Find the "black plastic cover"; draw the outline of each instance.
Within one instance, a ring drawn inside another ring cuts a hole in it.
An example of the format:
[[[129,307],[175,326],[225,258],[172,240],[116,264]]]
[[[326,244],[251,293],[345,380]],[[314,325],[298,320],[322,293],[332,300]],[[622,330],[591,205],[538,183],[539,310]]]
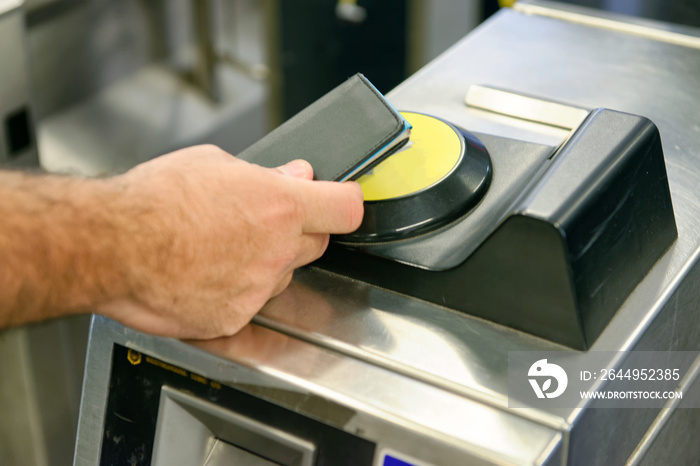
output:
[[[374,256],[334,243],[317,266],[388,289],[487,319],[581,350],[589,348],[628,296],[677,236],[661,141],[657,127],[647,118],[599,108],[592,112],[559,149],[547,170],[500,225],[464,262],[448,270],[432,271]]]

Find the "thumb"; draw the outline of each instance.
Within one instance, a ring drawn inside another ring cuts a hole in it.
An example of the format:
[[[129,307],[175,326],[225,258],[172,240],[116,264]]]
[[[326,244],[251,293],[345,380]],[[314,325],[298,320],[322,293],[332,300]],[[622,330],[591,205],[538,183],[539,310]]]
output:
[[[297,159],[290,162],[275,169],[286,175],[291,176],[297,178],[307,179],[309,180],[313,179],[313,169],[310,163],[306,161],[301,159]]]

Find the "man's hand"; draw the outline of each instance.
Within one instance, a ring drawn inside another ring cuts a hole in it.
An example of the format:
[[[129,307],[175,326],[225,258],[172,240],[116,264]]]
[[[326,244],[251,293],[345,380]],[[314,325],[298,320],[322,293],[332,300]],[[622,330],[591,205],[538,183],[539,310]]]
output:
[[[209,338],[236,333],[273,296],[281,292],[290,283],[294,269],[320,258],[327,246],[330,233],[347,233],[359,228],[363,213],[363,196],[358,184],[312,181],[312,170],[308,162],[296,161],[277,169],[267,169],[237,159],[214,146],[198,146],[181,150],[140,165],[113,181],[121,185],[123,196],[119,202],[124,213],[134,213],[127,236],[122,238],[126,258],[129,294],[101,306],[99,311],[129,326],[146,332],[182,338]]]
[[[196,146],[151,160],[120,176],[99,180],[52,176],[31,176],[10,172],[0,172],[0,217],[5,221],[0,233],[0,288],[0,327],[74,313],[96,311],[141,331],[170,337],[200,339],[231,335],[244,326],[265,303],[289,284],[293,270],[322,256],[331,233],[348,233],[359,227],[363,213],[363,195],[355,182],[344,183],[312,181],[311,166],[299,160],[273,170],[242,162],[214,146]]]

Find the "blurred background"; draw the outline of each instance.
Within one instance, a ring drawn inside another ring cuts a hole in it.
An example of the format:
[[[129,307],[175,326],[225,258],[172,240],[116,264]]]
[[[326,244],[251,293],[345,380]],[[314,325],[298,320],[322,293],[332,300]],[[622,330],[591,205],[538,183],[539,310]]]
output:
[[[362,72],[385,94],[510,2],[478,0],[31,0],[0,0],[0,164],[93,176],[118,173],[155,156],[192,144],[213,143],[235,154],[356,72]],[[76,317],[0,332],[0,465],[71,465],[76,430],[89,317]],[[687,26],[700,26],[700,9],[697,0],[581,0],[568,3],[649,19],[668,21]]]

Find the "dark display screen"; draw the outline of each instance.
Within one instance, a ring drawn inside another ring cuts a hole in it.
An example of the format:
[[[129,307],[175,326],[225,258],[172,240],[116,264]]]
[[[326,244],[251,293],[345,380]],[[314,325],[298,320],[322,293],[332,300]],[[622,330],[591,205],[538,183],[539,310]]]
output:
[[[372,464],[375,445],[371,442],[303,415],[205,377],[119,345],[114,345],[112,365],[101,452],[100,465],[147,465],[151,464],[161,391],[161,387],[165,385],[181,390],[226,409],[301,438],[316,446],[316,465],[353,465]]]

